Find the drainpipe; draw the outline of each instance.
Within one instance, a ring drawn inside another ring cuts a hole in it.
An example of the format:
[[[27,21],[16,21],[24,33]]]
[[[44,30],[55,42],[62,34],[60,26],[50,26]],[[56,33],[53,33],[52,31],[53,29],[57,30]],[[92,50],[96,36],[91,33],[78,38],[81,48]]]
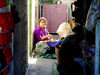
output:
[[[96,43],[95,47],[96,45],[95,52],[95,75],[99,75],[99,56],[100,44],[100,19],[98,19],[96,27]]]

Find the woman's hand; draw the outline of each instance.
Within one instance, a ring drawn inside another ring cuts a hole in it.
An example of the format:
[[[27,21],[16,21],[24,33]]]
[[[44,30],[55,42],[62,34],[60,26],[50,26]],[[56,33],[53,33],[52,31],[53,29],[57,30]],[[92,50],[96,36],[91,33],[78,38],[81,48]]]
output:
[[[48,38],[53,39],[52,35],[48,34],[47,36]]]
[[[43,37],[41,37],[41,40],[43,40],[47,38],[53,39],[52,35],[49,34]]]

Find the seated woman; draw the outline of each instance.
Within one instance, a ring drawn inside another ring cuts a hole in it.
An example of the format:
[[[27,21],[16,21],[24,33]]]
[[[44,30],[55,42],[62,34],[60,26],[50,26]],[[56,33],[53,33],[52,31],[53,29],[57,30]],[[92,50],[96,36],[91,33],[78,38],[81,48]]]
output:
[[[33,48],[33,52],[35,50],[36,46],[37,43],[41,41],[46,41],[52,39],[53,39],[52,35],[49,34],[47,29],[46,28],[47,20],[43,17],[41,17],[38,22],[39,24],[39,25],[34,31],[34,37]],[[45,54],[51,54],[55,53],[54,48],[53,49],[50,45],[50,50],[47,50]]]
[[[43,17],[41,17],[38,22],[39,24],[39,25],[34,31],[34,46],[35,46],[37,42],[42,41],[49,40],[53,38],[52,35],[49,34],[47,29],[46,28],[47,20]]]

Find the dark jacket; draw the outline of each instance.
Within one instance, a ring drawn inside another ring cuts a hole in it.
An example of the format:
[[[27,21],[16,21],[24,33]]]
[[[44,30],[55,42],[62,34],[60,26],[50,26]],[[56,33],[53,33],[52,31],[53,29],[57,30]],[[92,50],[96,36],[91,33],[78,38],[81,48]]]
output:
[[[60,55],[61,60],[64,60],[68,57],[76,58],[77,57],[81,57],[82,55],[82,50],[80,48],[80,44],[79,46],[80,40],[79,35],[75,34],[71,34],[71,35],[66,36],[61,45],[60,52],[62,53],[60,54],[61,56]]]

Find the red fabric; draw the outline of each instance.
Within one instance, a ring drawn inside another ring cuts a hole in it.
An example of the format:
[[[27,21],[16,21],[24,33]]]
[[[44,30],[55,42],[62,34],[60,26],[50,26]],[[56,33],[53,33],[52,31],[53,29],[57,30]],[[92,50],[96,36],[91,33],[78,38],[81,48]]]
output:
[[[1,2],[1,0],[0,1],[0,9],[2,7]]]
[[[9,66],[3,71],[3,75],[8,75],[6,74],[10,72]]]
[[[5,38],[7,38],[6,35],[7,34],[0,34],[0,46],[2,46],[6,45],[6,43],[7,39]],[[2,23],[3,13],[1,13],[0,16],[0,27],[2,28],[2,32],[6,31],[8,29],[5,29],[5,27]]]
[[[9,25],[8,15],[9,17],[9,12],[5,13],[5,20],[6,24],[5,24],[9,30],[12,29],[10,23]],[[11,32],[8,32],[7,34],[8,38],[8,42],[11,42],[12,41],[11,36]]]
[[[0,0],[0,8],[6,7],[7,5],[7,1],[5,0]]]
[[[0,46],[4,46],[5,44],[4,43],[4,39],[3,41],[4,37],[3,39],[3,34],[0,34]]]
[[[5,56],[5,60],[7,65],[11,62],[13,58],[12,55],[11,48],[10,50],[9,45],[7,46],[3,49],[3,53]],[[3,75],[5,75],[10,72],[9,66],[3,71]]]
[[[7,28],[10,30],[11,28],[8,20],[9,12],[6,12],[5,15],[5,19]]]
[[[9,12],[8,18],[9,24],[11,28],[11,29],[15,28],[14,18],[12,16],[12,12]]]
[[[9,30],[13,28],[14,26],[11,25],[13,24],[9,23],[8,17],[9,19],[9,14],[11,13],[8,12],[6,13],[1,13],[0,16],[0,27],[2,28],[2,32],[8,31]],[[2,46],[6,45],[10,42],[12,41],[11,34],[11,32],[6,32],[8,33],[0,34],[0,46]],[[10,21],[11,22],[11,19],[13,21],[11,18]],[[13,23],[13,22],[12,21],[12,23]]]
[[[2,4],[2,0],[0,0],[0,8],[4,7],[3,6]]]
[[[7,46],[3,49],[3,53],[5,56],[6,63],[9,64],[12,60],[13,59],[11,49],[9,47],[9,45]]]
[[[11,32],[6,33],[8,34],[8,39],[10,43],[12,41]]]
[[[0,34],[0,46],[4,46],[3,34]],[[1,22],[2,12],[0,15],[0,27],[2,28]],[[0,4],[1,2],[1,0],[0,0]],[[0,6],[1,8],[1,4]]]
[[[5,15],[5,19],[4,17],[6,24],[5,24],[10,31],[11,28],[8,20],[9,12],[6,12]]]
[[[4,0],[1,0],[2,6],[3,8],[4,6]]]
[[[9,30],[6,25],[5,19],[3,19],[1,20],[2,28],[2,32],[8,31]],[[4,35],[4,40],[3,38],[5,45],[9,43],[9,41],[7,37],[9,37],[7,35],[9,34],[5,33],[1,35]]]
[[[7,5],[7,1],[6,0],[2,0],[4,1],[4,7],[8,6]]]
[[[2,32],[8,31],[9,29],[7,28],[9,28],[6,24],[6,17],[5,13],[2,13],[1,16],[1,20],[2,28]]]

